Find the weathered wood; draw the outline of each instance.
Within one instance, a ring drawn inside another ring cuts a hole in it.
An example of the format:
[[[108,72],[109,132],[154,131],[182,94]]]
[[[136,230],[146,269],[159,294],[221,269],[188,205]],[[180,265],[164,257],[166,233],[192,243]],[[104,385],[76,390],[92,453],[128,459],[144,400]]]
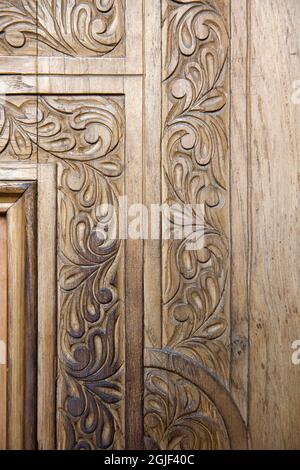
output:
[[[125,270],[126,274],[125,295],[125,368],[126,372],[125,393],[125,436],[127,449],[143,449],[143,345],[144,341],[143,334],[143,240],[127,239],[125,243]],[[142,120],[141,122],[143,92],[142,85],[142,79],[133,77],[127,79],[125,83],[126,133],[126,182],[125,193],[128,198],[128,209],[131,205],[143,203],[143,181],[141,177],[143,170],[143,159]]]
[[[24,341],[25,321],[25,284],[26,243],[25,228],[25,216],[24,199],[22,196],[18,201],[9,211],[7,216],[8,226],[8,342],[9,346],[8,353],[8,390],[7,394],[8,406],[7,435],[7,448],[19,450],[24,448],[24,407],[25,385],[24,381],[25,359],[24,355],[25,351]]]
[[[0,214],[0,307],[0,382],[0,395],[1,399],[0,404],[0,450],[6,450],[6,432],[7,410],[7,264],[7,222],[5,214]]]
[[[247,421],[248,409],[248,357],[249,353],[248,312],[248,258],[250,251],[250,243],[248,221],[248,193],[249,189],[248,174],[248,148],[247,95],[248,91],[247,56],[248,33],[247,28],[247,0],[231,0],[231,89],[230,158],[230,220],[231,242],[230,301],[231,323],[231,349],[232,359],[230,377],[230,385],[233,396],[237,403],[245,420]]]

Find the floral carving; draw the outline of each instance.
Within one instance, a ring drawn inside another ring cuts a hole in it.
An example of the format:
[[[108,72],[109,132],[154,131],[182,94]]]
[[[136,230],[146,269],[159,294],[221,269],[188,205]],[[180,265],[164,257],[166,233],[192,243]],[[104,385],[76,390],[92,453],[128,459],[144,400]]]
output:
[[[20,160],[36,160],[37,125],[37,99],[29,96],[21,99],[21,101],[14,97],[0,101],[0,159],[11,160],[9,159]]]
[[[123,246],[120,240],[104,240],[96,229],[107,220],[108,215],[97,209],[102,204],[112,204],[115,208],[123,188],[124,156],[123,119],[123,98],[95,97],[68,97],[42,97],[39,102],[38,145],[41,159],[54,159],[59,162],[59,274],[60,294],[59,352],[60,372],[59,389],[61,416],[65,437],[58,440],[62,448],[110,449],[123,447],[124,352],[122,339],[124,335],[122,302],[124,298],[121,265],[120,259],[123,255]]]
[[[230,448],[227,432],[223,420],[215,406],[207,396],[197,387],[177,374],[158,369],[147,369],[145,376],[146,389],[145,394],[145,427],[146,431],[145,444],[148,449],[155,450],[194,450],[198,449],[205,450],[222,450]]]
[[[0,50],[4,54],[10,54],[36,55],[36,44],[38,41],[38,55],[49,54],[49,51],[70,56],[103,56],[113,51],[119,49],[123,54],[121,45],[124,35],[124,11],[123,0],[40,0],[36,3],[36,0],[1,0],[0,5]]]
[[[223,15],[217,8],[214,1],[164,0],[164,33],[166,46],[164,52],[163,110],[165,122],[163,143],[164,161],[165,201],[171,204],[203,204],[205,229],[203,237],[203,248],[191,252],[187,245],[192,234],[182,241],[175,240],[165,242],[163,251],[164,277],[164,314],[165,346],[199,361],[226,383],[228,379],[229,369],[228,337],[229,319],[226,302],[227,297],[229,244],[228,239],[228,210],[227,197],[228,171],[227,98],[226,93],[228,37]]]

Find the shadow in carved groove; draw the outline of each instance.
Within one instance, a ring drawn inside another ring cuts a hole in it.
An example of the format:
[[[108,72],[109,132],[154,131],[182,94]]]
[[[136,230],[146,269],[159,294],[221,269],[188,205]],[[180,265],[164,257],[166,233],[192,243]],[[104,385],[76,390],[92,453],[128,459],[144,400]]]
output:
[[[66,55],[74,57],[79,56],[102,56],[114,52],[114,56],[124,56],[124,5],[123,0],[58,0],[54,1],[48,0],[0,0],[0,55],[36,55],[36,47],[38,42],[38,55]]]
[[[59,308],[58,325],[59,338],[58,409],[58,448],[122,449],[124,445],[124,349],[124,328],[123,307],[124,299],[123,246],[121,241],[104,240],[100,235],[109,221],[110,213],[96,210],[100,204],[110,204],[117,209],[119,195],[124,193],[124,97],[94,96],[33,96],[8,96],[0,106],[1,127],[0,160],[37,160],[41,162],[56,162],[58,166],[58,251]]]
[[[147,349],[145,355],[145,445],[147,449],[176,450],[207,450],[248,449],[248,438],[246,426],[237,407],[228,391],[214,376],[203,367],[177,353],[155,349]]]
[[[227,97],[228,75],[228,35],[226,27],[226,1],[217,2],[209,1],[163,0],[164,15],[163,34],[165,39],[164,56],[163,106],[164,124],[163,149],[164,155],[164,200],[170,205],[203,205],[205,230],[203,236],[201,227],[194,226],[184,240],[165,241],[163,248],[163,263],[164,269],[163,294],[164,346],[199,362],[217,375],[224,384],[228,384],[230,367],[229,340],[228,275],[229,247],[228,232],[228,114]],[[193,236],[192,230],[196,230],[203,241],[203,248],[192,252],[187,248]]]

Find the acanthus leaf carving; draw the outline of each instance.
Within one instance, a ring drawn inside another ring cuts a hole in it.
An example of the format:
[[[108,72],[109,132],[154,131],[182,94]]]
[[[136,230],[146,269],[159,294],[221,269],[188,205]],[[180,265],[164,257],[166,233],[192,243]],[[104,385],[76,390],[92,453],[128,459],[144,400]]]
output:
[[[124,276],[121,259],[124,255],[122,241],[99,236],[99,228],[108,223],[108,215],[98,208],[109,204],[117,210],[118,198],[124,192],[124,98],[120,96],[47,95],[43,96],[12,95],[0,105],[0,159],[27,159],[56,163],[58,168],[58,282],[59,291],[58,350],[59,369],[58,380],[58,447],[72,449],[122,449],[124,445],[124,294],[123,290]]]
[[[161,369],[151,368],[146,369],[145,378],[146,389],[145,394],[145,427],[146,431],[145,442],[146,448],[153,450],[220,450],[229,449],[229,439],[221,416],[212,401],[196,386],[176,373],[167,372]]]

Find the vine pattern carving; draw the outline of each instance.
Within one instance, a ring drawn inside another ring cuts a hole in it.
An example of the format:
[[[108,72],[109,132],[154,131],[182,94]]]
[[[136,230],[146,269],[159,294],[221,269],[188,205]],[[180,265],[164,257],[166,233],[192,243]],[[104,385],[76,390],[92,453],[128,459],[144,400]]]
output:
[[[15,1],[9,0],[0,0],[0,50],[3,55],[21,54],[26,55],[36,55],[38,42],[38,55],[59,54],[75,57],[80,56],[103,56],[113,52],[118,56],[122,56],[124,52],[123,48],[124,30],[124,9],[123,0],[38,0],[19,0]]]
[[[230,358],[228,345],[229,313],[227,308],[229,243],[228,238],[228,117],[226,88],[227,84],[228,36],[224,11],[220,11],[221,4],[226,6],[226,2],[187,0],[165,0],[163,34],[165,38],[163,95],[164,133],[163,143],[164,155],[164,173],[165,201],[170,205],[201,204],[203,208],[204,226],[204,237],[199,226],[194,227],[197,236],[201,238],[203,248],[193,251],[187,248],[193,235],[192,231],[184,240],[165,241],[163,249],[164,281],[163,301],[164,305],[164,346],[198,361],[218,377],[224,384],[228,383],[229,365]]]

